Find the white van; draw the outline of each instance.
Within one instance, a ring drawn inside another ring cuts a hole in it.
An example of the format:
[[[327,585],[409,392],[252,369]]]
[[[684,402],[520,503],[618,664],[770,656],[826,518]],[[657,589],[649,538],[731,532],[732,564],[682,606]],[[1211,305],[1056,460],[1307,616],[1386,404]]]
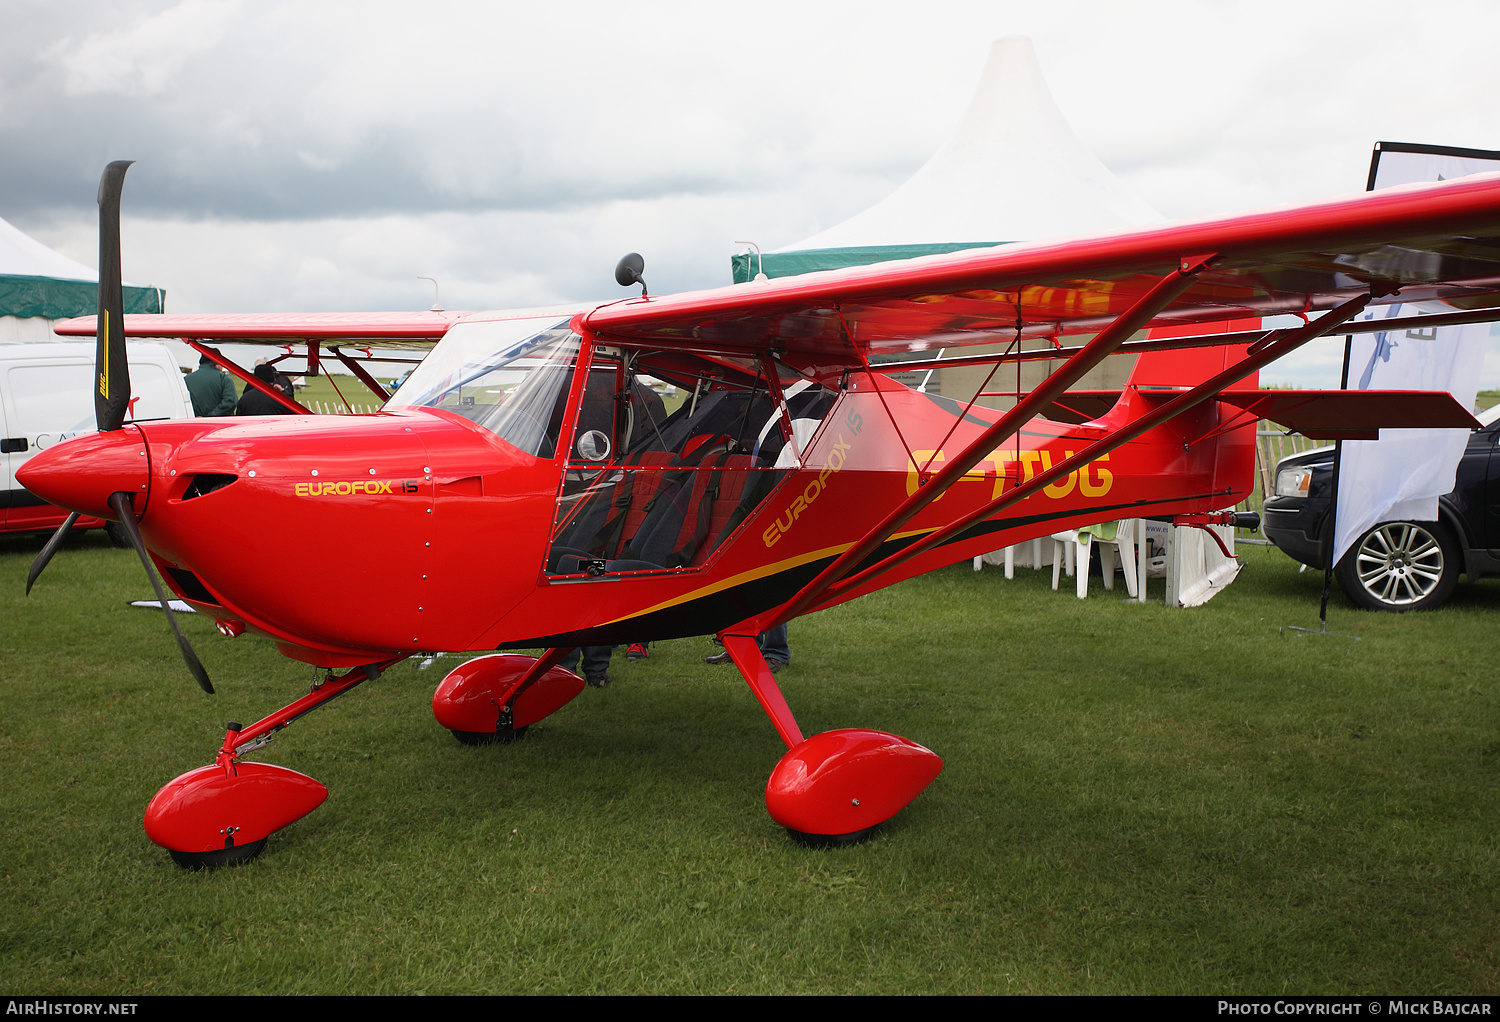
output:
[[[53,531],[63,522],[66,512],[33,496],[15,481],[15,474],[33,454],[72,436],[96,430],[93,399],[95,344],[91,342],[0,343],[0,533]],[[193,417],[193,410],[182,372],[173,354],[162,344],[132,342],[127,350],[132,396],[125,421]],[[79,529],[103,527],[103,520],[83,517],[74,526]]]

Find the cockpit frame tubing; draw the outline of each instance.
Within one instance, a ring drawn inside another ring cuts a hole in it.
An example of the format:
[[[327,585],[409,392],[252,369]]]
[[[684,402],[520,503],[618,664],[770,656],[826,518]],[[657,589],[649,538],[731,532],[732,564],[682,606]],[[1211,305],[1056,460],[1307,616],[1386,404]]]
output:
[[[566,409],[559,430],[553,458],[565,466],[570,457],[580,415],[582,411],[582,399],[595,349],[600,344],[592,334],[580,333],[580,342],[575,357],[575,362],[566,400]],[[559,488],[565,478],[564,472],[560,477]]]
[[[800,469],[803,463],[801,450],[795,439],[791,423],[790,412],[779,377],[776,360],[773,353],[768,352],[760,361],[776,411],[779,428],[783,438],[783,442],[791,447],[795,460],[795,466]]]

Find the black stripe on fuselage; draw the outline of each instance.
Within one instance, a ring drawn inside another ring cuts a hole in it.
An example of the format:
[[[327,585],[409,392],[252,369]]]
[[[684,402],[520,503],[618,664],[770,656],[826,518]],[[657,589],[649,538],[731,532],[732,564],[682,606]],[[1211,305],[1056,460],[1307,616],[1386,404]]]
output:
[[[508,642],[497,648],[506,649],[570,646],[618,645],[710,634],[782,604],[811,581],[836,558],[830,556],[665,608],[599,627]],[[938,549],[986,535],[1075,516],[1080,512],[1076,509],[979,523],[940,545]],[[848,574],[856,574],[922,538],[918,535],[888,540]],[[1167,503],[1176,503],[1209,495],[1191,495],[1159,500],[1135,501],[1092,508],[1109,520],[1113,513]]]

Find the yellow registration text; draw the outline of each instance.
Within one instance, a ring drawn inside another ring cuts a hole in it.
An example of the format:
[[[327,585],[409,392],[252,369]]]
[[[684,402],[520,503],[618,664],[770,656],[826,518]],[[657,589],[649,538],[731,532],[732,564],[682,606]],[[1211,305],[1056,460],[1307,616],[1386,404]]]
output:
[[[1015,484],[1033,479],[1038,471],[1047,472],[1053,468],[1053,452],[1048,450],[1032,450],[1017,452],[1013,450],[996,450],[965,473],[956,485],[975,482],[992,482],[992,499],[1003,494],[1007,477]],[[1108,494],[1113,484],[1113,473],[1101,464],[1110,458],[1107,453],[1042,489],[1042,494],[1049,498],[1060,499],[1069,496],[1076,488],[1084,497],[1097,498]],[[942,450],[915,450],[908,465],[906,489],[908,495],[915,493],[925,477],[930,477],[946,458]],[[1071,458],[1075,452],[1065,449],[1062,457]]]

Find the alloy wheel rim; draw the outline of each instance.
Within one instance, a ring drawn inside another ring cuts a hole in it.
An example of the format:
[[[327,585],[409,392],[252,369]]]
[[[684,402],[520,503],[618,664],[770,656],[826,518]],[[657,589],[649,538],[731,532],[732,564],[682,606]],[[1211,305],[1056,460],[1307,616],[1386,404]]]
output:
[[[1391,605],[1411,605],[1430,595],[1440,582],[1444,568],[1442,548],[1436,537],[1425,529],[1410,523],[1389,523],[1371,532],[1361,544],[1356,556],[1356,569],[1361,585],[1378,600]]]

